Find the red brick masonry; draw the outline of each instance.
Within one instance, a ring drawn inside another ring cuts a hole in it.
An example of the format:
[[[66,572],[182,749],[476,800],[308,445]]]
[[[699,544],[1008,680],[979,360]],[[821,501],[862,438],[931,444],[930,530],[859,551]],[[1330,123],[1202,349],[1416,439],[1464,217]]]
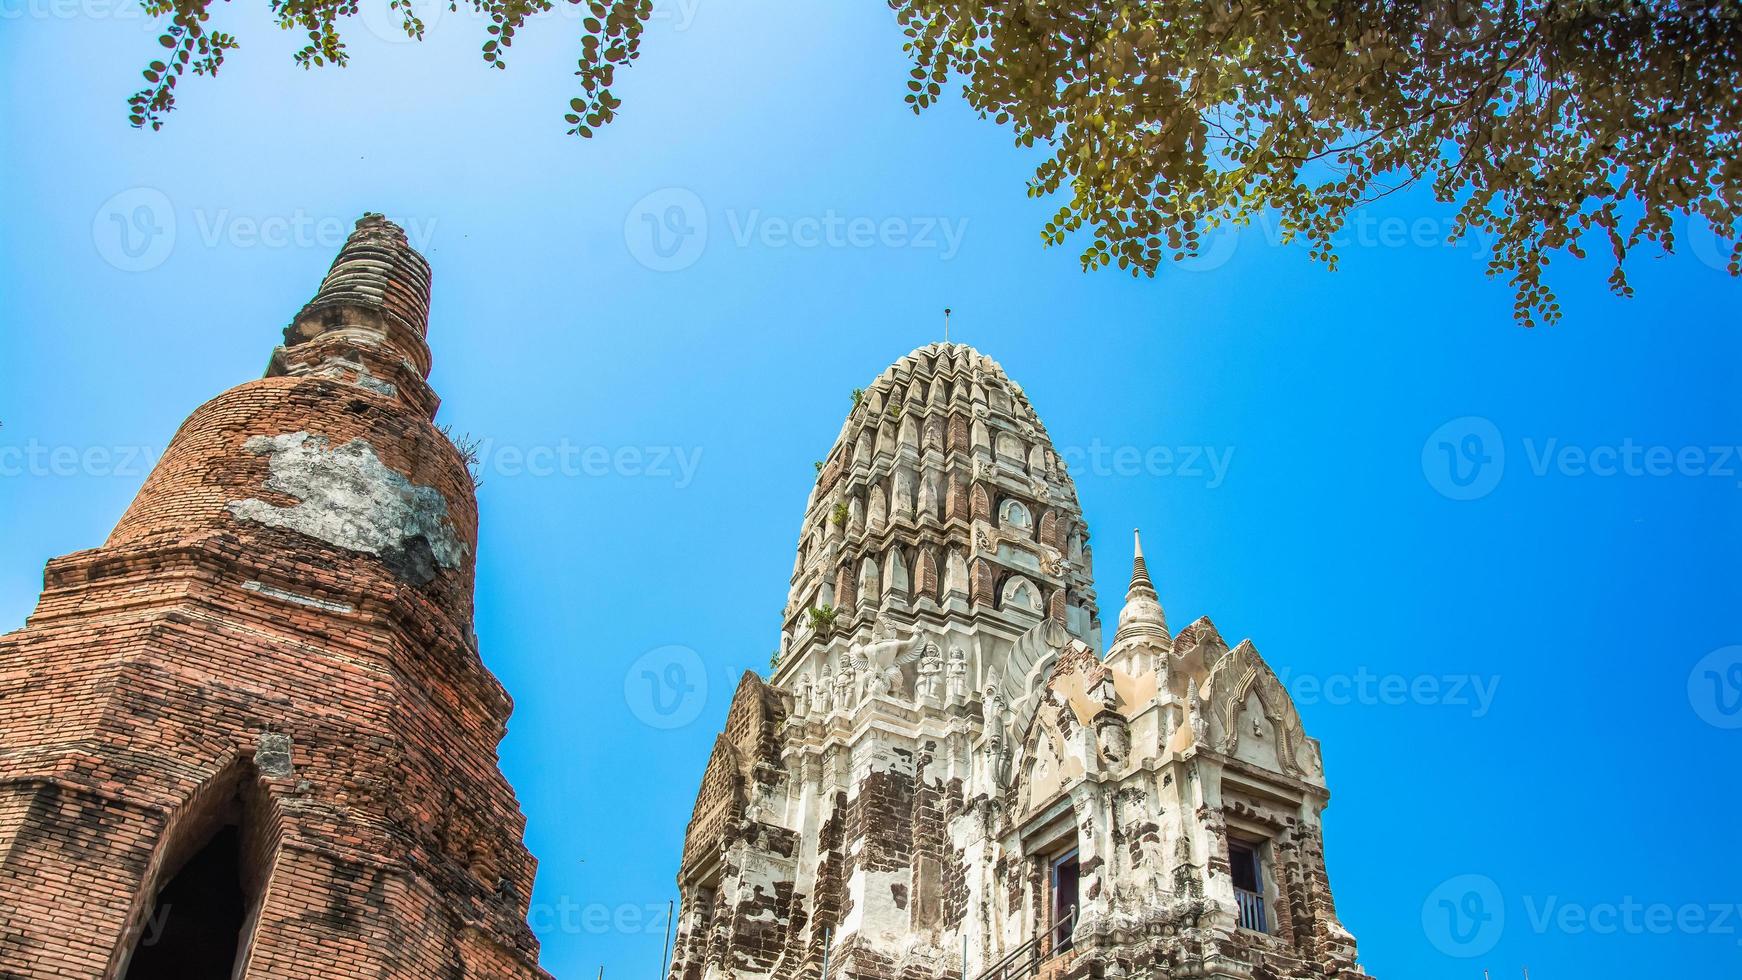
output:
[[[105,546],[51,561],[39,603],[25,628],[0,639],[0,978],[127,978],[142,939],[150,940],[159,892],[222,831],[235,827],[245,914],[234,946],[237,978],[543,978],[527,919],[535,866],[522,841],[524,819],[495,759],[512,703],[480,661],[471,622],[477,514],[471,479],[461,453],[434,426],[425,330],[430,272],[395,225],[365,215],[316,297],[293,322],[265,377],[222,393],[190,416]]]

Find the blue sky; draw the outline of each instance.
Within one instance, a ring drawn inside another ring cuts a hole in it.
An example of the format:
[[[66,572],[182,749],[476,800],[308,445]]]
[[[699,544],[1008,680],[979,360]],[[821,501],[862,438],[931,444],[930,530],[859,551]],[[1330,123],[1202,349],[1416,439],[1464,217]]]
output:
[[[0,272],[0,629],[23,623],[50,557],[101,543],[179,422],[205,398],[260,373],[283,324],[311,293],[355,216],[378,209],[404,224],[436,268],[432,340],[442,420],[485,441],[477,624],[486,660],[518,701],[501,759],[529,818],[545,965],[559,976],[655,977],[683,827],[736,676],[768,664],[812,469],[838,431],[852,389],[941,332],[941,308],[955,308],[953,336],[995,356],[1026,389],[1076,473],[1110,622],[1129,568],[1128,529],[1143,526],[1151,568],[1175,630],[1208,612],[1231,641],[1248,635],[1295,689],[1309,732],[1322,740],[1333,796],[1325,827],[1334,893],[1372,973],[1397,978],[1693,976],[1733,975],[1742,959],[1735,775],[1742,760],[1742,571],[1738,285],[1695,231],[1689,253],[1636,261],[1637,299],[1612,299],[1598,264],[1553,268],[1567,317],[1553,330],[1514,327],[1507,285],[1485,279],[1480,248],[1438,244],[1449,214],[1422,195],[1392,197],[1351,231],[1335,274],[1256,228],[1151,281],[1079,272],[1073,251],[1040,248],[1038,232],[1053,206],[1022,193],[1032,160],[953,101],[916,119],[901,103],[906,73],[892,16],[879,4],[661,4],[640,62],[621,79],[624,117],[589,144],[562,135],[578,27],[565,8],[522,32],[508,72],[484,68],[479,17],[441,11],[422,46],[395,42],[382,17],[352,23],[353,67],[304,73],[258,3],[221,4],[214,26],[243,38],[219,80],[189,79],[163,133],[127,129],[123,110],[156,31],[120,0],[3,0]],[[644,667],[700,663],[675,715],[638,688]]]

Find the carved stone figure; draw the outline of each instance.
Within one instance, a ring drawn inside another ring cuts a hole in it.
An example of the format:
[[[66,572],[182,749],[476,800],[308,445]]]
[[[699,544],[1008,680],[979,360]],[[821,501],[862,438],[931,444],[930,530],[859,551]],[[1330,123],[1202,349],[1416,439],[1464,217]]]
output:
[[[837,708],[849,711],[856,707],[860,699],[853,658],[845,648],[839,654],[836,684],[837,700]]]
[[[947,697],[950,704],[959,704],[966,700],[968,684],[968,668],[966,654],[960,646],[951,646],[947,668]]]
[[[819,669],[818,676],[817,695],[821,712],[825,714],[832,713],[836,703],[836,689],[832,681],[831,670],[825,662]]]
[[[941,674],[943,669],[942,660],[938,646],[928,642],[923,647],[918,667],[918,678],[916,688],[916,698],[923,703],[934,703],[939,702]]]

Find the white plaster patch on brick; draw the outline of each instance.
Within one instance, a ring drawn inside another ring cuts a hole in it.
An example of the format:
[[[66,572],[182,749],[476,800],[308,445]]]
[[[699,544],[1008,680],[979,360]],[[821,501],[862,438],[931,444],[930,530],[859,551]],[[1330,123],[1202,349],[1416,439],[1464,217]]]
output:
[[[907,902],[900,907],[895,903],[893,885],[909,890],[911,900],[911,874],[905,870],[896,872],[882,871],[864,871],[855,876],[862,885],[864,900],[858,903],[860,910],[860,934],[885,946],[894,946],[912,935],[912,924]]]
[[[306,607],[337,613],[350,613],[354,611],[354,607],[348,604],[330,601],[308,596],[266,585],[256,580],[251,580],[243,584],[242,588],[266,596]]]
[[[270,456],[270,472],[264,488],[296,497],[300,503],[283,508],[254,497],[229,503],[228,510],[239,519],[295,531],[337,546],[382,557],[395,567],[395,571],[422,584],[435,576],[429,562],[450,569],[461,567],[469,553],[448,518],[446,499],[434,488],[418,485],[382,463],[369,443],[357,438],[332,449],[326,439],[304,431],[273,436],[253,436],[244,445],[249,452]]]
[[[347,360],[340,363],[331,363],[314,373],[319,376],[347,382],[388,397],[398,397],[398,388],[392,383],[375,377],[361,360],[353,361]]]
[[[910,741],[904,737],[897,740],[886,734],[867,745],[863,743],[854,747],[853,785],[862,785],[867,777],[875,773],[890,772],[910,779],[916,771],[915,751]]]
[[[763,896],[770,898],[776,895],[779,885],[792,883],[794,875],[793,860],[746,849],[738,858],[743,862],[737,878],[744,896],[754,896],[759,888]]]
[[[849,936],[859,932],[862,928],[865,909],[862,901],[854,900],[842,917],[835,931],[836,936]],[[865,871],[861,868],[856,867],[853,873],[846,880],[847,895],[855,897],[863,895],[865,886]]]

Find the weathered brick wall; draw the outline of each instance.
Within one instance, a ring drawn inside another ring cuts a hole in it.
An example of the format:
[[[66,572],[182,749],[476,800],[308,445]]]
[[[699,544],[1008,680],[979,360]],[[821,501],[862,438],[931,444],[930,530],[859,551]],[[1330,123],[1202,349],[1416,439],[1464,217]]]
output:
[[[415,254],[359,264],[356,252],[404,247],[392,226],[367,218],[328,278],[341,286],[292,325],[272,376],[236,387],[198,409],[184,425],[105,546],[50,562],[39,606],[25,628],[0,639],[0,910],[0,978],[119,978],[158,890],[220,824],[241,821],[247,918],[241,942],[245,978],[537,978],[537,944],[525,922],[535,864],[520,841],[524,820],[495,759],[511,705],[477,656],[470,623],[477,508],[461,454],[431,425],[427,349],[407,321],[428,281],[358,293],[359,276],[415,274]],[[350,307],[346,302],[383,294],[390,308]]]

